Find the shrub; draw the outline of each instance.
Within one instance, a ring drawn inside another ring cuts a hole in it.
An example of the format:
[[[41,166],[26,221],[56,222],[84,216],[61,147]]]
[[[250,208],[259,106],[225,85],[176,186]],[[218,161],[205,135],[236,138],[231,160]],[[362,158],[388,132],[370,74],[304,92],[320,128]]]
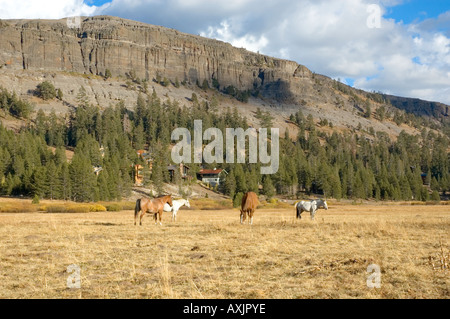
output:
[[[195,209],[202,210],[216,210],[231,209],[233,208],[232,201],[230,200],[217,200],[201,198],[202,199],[192,199],[190,200],[191,208],[195,207]]]
[[[107,210],[108,209],[104,206],[99,204],[93,204],[95,205],[90,205],[89,208],[89,212],[106,212]]]
[[[112,77],[112,74],[110,70],[108,69],[106,69],[105,72],[104,78],[107,79],[108,79]]]
[[[36,91],[38,96],[45,100],[50,100],[56,97],[57,93],[55,88],[53,84],[48,81],[45,81],[37,85],[37,91]]]
[[[218,90],[220,90],[220,85],[219,81],[215,78],[214,79],[213,77],[212,82],[213,87],[217,89]]]
[[[109,204],[105,205],[107,211],[110,212],[117,212],[122,211],[122,205],[121,205],[117,203],[112,203],[114,204]]]
[[[67,211],[67,207],[63,205],[52,205],[47,207],[46,210],[49,213],[66,213]]]
[[[39,204],[40,200],[38,195],[37,194],[33,197],[32,202],[32,204]]]
[[[202,84],[201,88],[206,91],[208,88],[209,90],[209,84],[207,80],[205,78]]]
[[[38,207],[34,205],[31,205],[27,203],[7,202],[3,202],[0,206],[0,212],[5,213],[5,212],[10,213],[25,213],[34,212],[38,211]]]
[[[47,213],[89,213],[90,211],[90,205],[82,205],[78,204],[68,205],[62,205],[64,204],[58,205],[52,205],[47,207],[46,209]]]
[[[89,213],[90,211],[90,206],[86,205],[69,205],[66,210],[67,213]]]
[[[170,82],[165,76],[162,82],[159,83],[163,86],[166,87],[168,87],[170,84]]]
[[[63,98],[63,93],[61,89],[59,88],[58,88],[56,93],[56,97],[58,100],[62,100]]]
[[[180,83],[177,77],[174,84],[174,85],[176,88],[180,88]]]
[[[120,203],[120,204],[122,208],[122,210],[134,210],[135,208],[136,202],[124,202]]]

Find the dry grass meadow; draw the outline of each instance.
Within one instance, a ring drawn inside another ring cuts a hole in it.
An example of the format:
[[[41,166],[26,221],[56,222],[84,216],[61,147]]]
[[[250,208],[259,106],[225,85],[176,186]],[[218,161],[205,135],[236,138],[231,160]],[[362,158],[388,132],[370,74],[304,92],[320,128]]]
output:
[[[328,211],[320,210],[313,222],[306,213],[301,221],[294,221],[294,208],[261,209],[256,212],[254,226],[239,225],[239,213],[237,209],[215,210],[180,210],[177,223],[172,223],[168,214],[164,215],[163,226],[155,226],[149,216],[145,218],[143,227],[133,226],[133,211],[77,213],[0,213],[0,298],[102,298],[229,299],[356,298],[449,298],[448,245],[450,223],[449,206],[373,205],[347,205],[335,203]],[[381,266],[381,289],[368,289],[367,284],[367,267],[372,264]],[[81,289],[67,288],[67,266],[77,264],[81,271]]]

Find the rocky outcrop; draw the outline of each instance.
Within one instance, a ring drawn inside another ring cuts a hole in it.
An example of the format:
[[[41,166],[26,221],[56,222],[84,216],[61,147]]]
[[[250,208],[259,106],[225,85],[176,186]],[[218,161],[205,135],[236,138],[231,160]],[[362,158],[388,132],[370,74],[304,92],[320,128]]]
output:
[[[124,75],[133,70],[138,78],[152,80],[159,74],[173,81],[178,80],[192,83],[208,81],[211,86],[214,78],[221,88],[232,86],[241,91],[248,90],[258,91],[264,96],[294,103],[297,98],[295,94],[306,83],[310,83],[312,74],[307,68],[294,62],[265,56],[234,47],[227,43],[178,32],[174,30],[109,16],[97,16],[81,19],[80,28],[68,27],[67,19],[55,20],[0,20],[0,65],[5,68],[72,72],[102,75],[108,68],[114,76]]]

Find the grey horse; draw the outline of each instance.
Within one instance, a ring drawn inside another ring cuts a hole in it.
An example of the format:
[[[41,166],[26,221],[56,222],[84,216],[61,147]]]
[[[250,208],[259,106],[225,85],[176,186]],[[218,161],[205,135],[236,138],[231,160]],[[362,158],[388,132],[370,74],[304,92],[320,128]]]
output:
[[[302,201],[298,203],[295,205],[296,209],[296,213],[297,219],[301,219],[301,215],[304,211],[308,211],[311,215],[311,219],[313,220],[315,219],[315,215],[318,209],[322,208],[326,210],[328,210],[328,206],[326,200],[316,199],[317,200],[306,201]]]

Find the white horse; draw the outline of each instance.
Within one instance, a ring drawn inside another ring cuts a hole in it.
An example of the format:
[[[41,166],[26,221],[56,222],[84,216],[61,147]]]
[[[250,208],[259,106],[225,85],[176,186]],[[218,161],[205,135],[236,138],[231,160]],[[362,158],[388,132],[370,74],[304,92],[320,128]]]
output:
[[[190,205],[189,200],[182,199],[180,200],[172,200],[173,206],[171,206],[167,204],[164,205],[164,211],[167,212],[172,212],[172,221],[176,221],[176,217],[179,209],[183,206],[190,208]]]
[[[326,210],[328,210],[327,202],[323,200],[319,199],[315,199],[317,200],[307,201],[302,201],[298,203],[295,205],[297,214],[297,219],[301,219],[301,215],[304,211],[308,211],[311,215],[311,219],[313,220],[315,219],[315,215],[318,209],[322,208]]]

